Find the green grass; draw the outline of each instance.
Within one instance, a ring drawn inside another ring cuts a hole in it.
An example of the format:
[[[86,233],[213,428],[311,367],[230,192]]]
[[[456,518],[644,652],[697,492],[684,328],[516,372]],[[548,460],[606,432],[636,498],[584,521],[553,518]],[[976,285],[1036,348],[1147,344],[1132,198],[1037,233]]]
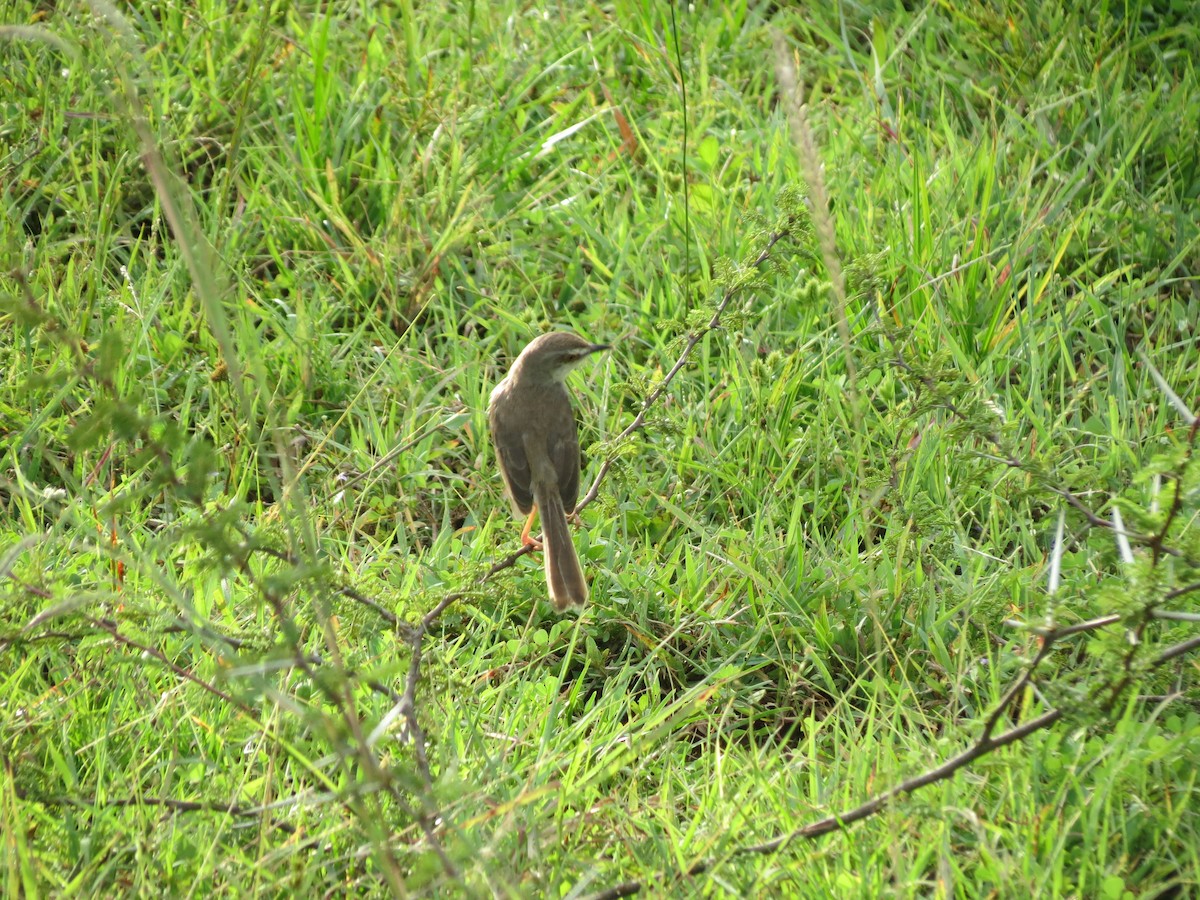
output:
[[[1200,402],[1200,31],[1187,3],[849,5],[829,10],[745,2],[677,9],[678,47],[668,4],[371,3],[234,5],[210,3],[8,5],[0,58],[0,840],[4,895],[574,895],[639,880],[651,895],[1170,897],[1200,890],[1197,656],[1150,668],[1155,653],[1196,635],[1196,622],[1149,619],[1150,609],[1196,610],[1200,476],[1187,421],[1151,375],[1151,366],[1194,413]],[[575,531],[593,600],[579,617],[552,613],[537,560],[525,556],[481,585],[476,579],[519,546],[486,438],[486,396],[522,345],[548,327],[571,327],[615,350],[572,377],[590,480],[604,457],[614,464]],[[1117,612],[1124,624],[1062,639],[1000,727],[1064,707],[1064,719],[837,833],[765,854],[739,852],[866,801],[964,750],[1039,647],[1030,625],[1069,624]],[[789,214],[807,226],[804,173],[778,96],[770,29],[782,32],[804,79],[847,284],[848,348],[840,340],[828,265],[810,232],[780,243],[756,278],[738,269]],[[426,739],[430,788],[397,701],[409,682],[408,624],[462,590],[425,635],[415,714]],[[744,284],[632,441],[613,442],[729,289]],[[1133,562],[1069,498],[1143,536]],[[1098,689],[1131,673],[1130,688],[1108,705]]]

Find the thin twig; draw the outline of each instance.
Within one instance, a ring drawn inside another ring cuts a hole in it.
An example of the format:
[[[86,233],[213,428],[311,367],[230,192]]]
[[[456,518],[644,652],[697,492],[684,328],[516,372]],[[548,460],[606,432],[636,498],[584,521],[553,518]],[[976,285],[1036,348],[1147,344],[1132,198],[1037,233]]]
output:
[[[940,764],[851,809],[821,819],[765,842],[740,847],[721,859],[703,860],[674,875],[664,873],[654,880],[655,887],[662,887],[679,880],[705,873],[725,860],[750,855],[766,855],[776,853],[795,841],[813,839],[831,832],[845,830],[848,826],[878,813],[895,800],[928,785],[945,780],[968,765],[1000,748],[1011,745],[1058,722],[1068,713],[1064,708],[1051,709],[996,736],[989,731],[1020,694],[1010,688],[995,707],[980,736],[970,747]],[[589,895],[586,900],[612,900],[637,894],[651,886],[651,881],[630,880]],[[1172,646],[1158,654],[1150,664],[1150,668],[1157,668],[1174,659],[1200,648],[1200,635]],[[1046,654],[1042,652],[1035,658],[1014,684],[1026,684]],[[1063,635],[1056,632],[1047,636],[1043,649]],[[1122,678],[1110,680],[1109,684],[1126,681]]]
[[[707,872],[725,860],[747,855],[776,853],[795,840],[810,839],[841,829],[881,811],[892,801],[928,785],[946,779],[978,759],[1002,747],[1011,745],[1061,720],[1069,711],[1062,707],[1051,709],[996,736],[993,732],[1006,714],[1012,714],[1027,687],[1036,686],[1038,669],[1049,656],[1055,643],[1070,636],[1092,632],[1124,621],[1126,617],[1114,614],[1067,626],[1031,629],[1042,641],[1039,651],[1018,677],[1013,680],[984,721],[978,739],[964,751],[934,767],[849,810],[822,819],[765,842],[738,848],[721,859],[703,860],[674,875],[663,873],[653,881],[658,886]],[[1145,632],[1152,620],[1165,618],[1193,621],[1191,614],[1158,610],[1158,602],[1145,604],[1130,630],[1129,648],[1122,656],[1120,673],[1101,682],[1088,695],[1108,715],[1139,675],[1136,656],[1144,644]],[[1170,521],[1179,509],[1177,489],[1176,502],[1163,525],[1155,534],[1140,536],[1140,542],[1153,548],[1152,563],[1158,563],[1175,548],[1165,547]],[[1170,661],[1200,649],[1200,635],[1161,650],[1149,664],[1148,669],[1159,668]],[[611,900],[636,894],[648,887],[649,881],[626,881],[589,896],[588,900]],[[1079,508],[1096,524],[1111,527],[1111,522],[1096,515],[1072,493],[1062,488],[1055,491]],[[1190,429],[1183,467],[1192,461],[1195,444],[1200,433],[1200,417]],[[1171,600],[1200,589],[1200,583],[1192,583],[1164,594]],[[896,347],[898,365],[910,370]],[[949,403],[952,413],[961,417],[962,413]],[[999,437],[993,434],[990,439],[1000,448]]]
[[[710,332],[716,329],[727,306],[738,293],[738,287],[728,287],[716,307],[710,320],[700,329],[689,334],[683,350],[673,366],[645,399],[640,410],[633,420],[613,441],[619,442],[635,433],[644,426],[648,412],[666,391],[676,376],[686,364],[697,344]],[[603,461],[594,481],[575,509],[580,510],[595,500],[600,486],[613,464],[610,457]],[[751,264],[751,268],[758,268],[768,259],[777,243],[792,233],[785,229],[771,234],[763,250]]]
[[[158,649],[142,643],[120,632],[116,625],[112,620],[86,616],[85,620],[95,627],[109,634],[119,643],[132,648],[157,660],[180,678],[193,683],[257,721],[259,716],[250,706],[196,675],[190,670],[178,665],[170,660]]]
[[[832,312],[841,345],[846,377],[846,394],[855,434],[865,435],[864,413],[857,378],[857,366],[847,311],[847,291],[836,238],[836,231],[828,189],[824,177],[824,165],[809,121],[804,84],[799,76],[783,35],[774,29],[772,35],[776,77],[804,179],[808,189],[813,224],[822,258],[829,280],[833,304]],[[875,505],[860,488],[858,500],[868,543],[873,542],[876,529],[872,521],[872,513]],[[866,485],[866,456],[860,453],[856,459],[859,486]]]
[[[152,796],[135,796],[130,797],[102,799],[85,797],[29,797],[35,802],[49,807],[64,806],[86,809],[160,806],[178,812],[213,812],[237,818],[249,818],[261,820],[266,808],[219,801],[192,801]],[[296,832],[296,826],[272,817],[270,825],[290,835]]]

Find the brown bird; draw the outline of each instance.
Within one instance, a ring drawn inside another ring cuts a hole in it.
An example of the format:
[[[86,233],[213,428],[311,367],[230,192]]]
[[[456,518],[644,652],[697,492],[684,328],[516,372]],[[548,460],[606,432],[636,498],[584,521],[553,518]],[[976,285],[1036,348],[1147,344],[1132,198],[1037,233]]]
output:
[[[572,332],[551,332],[535,338],[517,357],[505,378],[491,392],[488,417],[500,472],[515,515],[528,516],[521,537],[523,543],[539,545],[529,534],[535,512],[540,513],[544,544],[544,567],[550,598],[557,610],[587,602],[588,588],[568,527],[567,515],[573,513],[577,502],[581,465],[576,422],[565,382],[567,374],[594,353],[609,349],[608,345],[590,343]]]

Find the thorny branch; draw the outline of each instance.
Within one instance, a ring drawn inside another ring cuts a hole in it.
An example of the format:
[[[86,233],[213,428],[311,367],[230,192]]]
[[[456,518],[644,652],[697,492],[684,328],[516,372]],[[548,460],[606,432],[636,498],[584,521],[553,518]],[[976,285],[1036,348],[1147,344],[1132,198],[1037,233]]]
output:
[[[1070,711],[1062,707],[1056,707],[996,735],[995,728],[1005,715],[1016,715],[1024,688],[1036,680],[1037,669],[1049,655],[1052,644],[1065,637],[1111,624],[1120,617],[1108,616],[1059,629],[1036,631],[1043,643],[1038,653],[1005,693],[985,721],[979,737],[964,751],[851,809],[825,817],[781,836],[758,844],[743,846],[718,859],[703,860],[677,873],[660,875],[654,882],[630,880],[591,895],[586,900],[608,900],[635,895],[650,887],[665,888],[669,883],[702,874],[733,858],[776,853],[795,841],[810,840],[847,827],[880,812],[893,801],[931,784],[945,780],[972,763],[1000,748],[1014,744],[1060,721]],[[1148,665],[1153,669],[1200,648],[1200,635],[1169,647],[1158,654]],[[1094,697],[1107,692],[1109,696],[1102,705],[1104,712],[1110,712],[1129,683],[1127,676],[1123,673],[1098,686],[1093,692]]]
[[[1098,514],[1066,486],[1047,482],[1045,478],[1039,478],[1045,488],[1062,499],[1082,516],[1089,526],[1109,530],[1122,535],[1129,541],[1150,548],[1155,562],[1163,555],[1185,557],[1184,551],[1164,545],[1169,529],[1182,504],[1181,491],[1176,491],[1172,507],[1159,530],[1152,534],[1139,534],[1126,531],[1115,522]],[[995,455],[988,454],[987,458],[994,459],[1010,468],[1027,472],[1035,477],[1039,475],[1030,465],[1007,450],[999,434],[993,430],[983,432],[983,436],[995,449]],[[894,356],[892,362],[895,367],[915,377],[931,394],[938,386],[931,375],[916,372],[907,361],[902,350],[892,334],[884,334],[892,345]],[[1193,456],[1197,435],[1200,430],[1200,416],[1194,416],[1187,439],[1188,449],[1181,469],[1186,468]],[[960,421],[968,421],[969,417],[952,399],[944,398],[939,405]]]
[[[997,735],[996,730],[1005,717],[1017,718],[1025,689],[1037,683],[1039,669],[1051,654],[1056,643],[1071,636],[1091,632],[1126,621],[1125,617],[1113,614],[1070,625],[1048,628],[1013,622],[1007,624],[1024,628],[1041,640],[1039,649],[1020,675],[1012,681],[982,725],[978,738],[963,752],[849,810],[826,817],[763,843],[739,847],[719,859],[702,860],[676,873],[663,873],[652,881],[630,880],[591,895],[587,900],[611,900],[636,894],[650,887],[663,888],[670,882],[697,876],[732,858],[776,853],[797,840],[812,839],[841,829],[880,812],[895,799],[947,778],[982,757],[1052,726],[1071,711],[1059,705]],[[1154,620],[1197,622],[1195,614],[1161,609],[1157,604],[1148,604],[1129,621],[1129,649],[1122,655],[1120,671],[1092,688],[1088,696],[1108,715],[1137,678],[1137,655],[1149,624]],[[1182,552],[1165,545],[1171,524],[1182,508],[1182,490],[1177,489],[1170,509],[1158,531],[1148,535],[1125,534],[1126,538],[1150,548],[1152,565],[1158,565],[1164,555],[1183,556]],[[1045,485],[1082,513],[1090,526],[1116,529],[1116,524],[1096,514],[1073,493],[1063,486]],[[1151,670],[1200,649],[1200,635],[1162,649],[1147,665]],[[1192,416],[1185,457],[1175,479],[1182,482],[1183,472],[1192,461],[1200,428],[1200,416]],[[1025,462],[1005,453],[999,435],[992,432],[987,437],[1002,455],[999,461],[1016,468],[1027,469]],[[1172,600],[1200,590],[1200,582],[1193,582],[1165,593],[1162,600]],[[893,343],[896,367],[912,372],[899,347]],[[965,414],[949,399],[942,404],[955,416],[965,420]],[[928,389],[935,387],[929,376],[918,376]]]

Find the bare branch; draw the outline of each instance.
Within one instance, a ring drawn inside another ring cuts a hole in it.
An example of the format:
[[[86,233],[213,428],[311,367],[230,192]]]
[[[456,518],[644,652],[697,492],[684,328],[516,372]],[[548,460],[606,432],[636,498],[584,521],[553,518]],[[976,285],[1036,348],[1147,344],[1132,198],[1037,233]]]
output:
[[[795,841],[813,839],[832,832],[844,830],[850,825],[879,813],[893,801],[928,785],[945,780],[977,760],[1003,747],[1014,744],[1056,723],[1068,713],[1064,708],[1051,709],[994,737],[990,731],[1014,698],[1020,695],[1016,686],[1028,683],[1031,674],[1045,657],[1047,648],[1062,634],[1056,633],[1047,637],[1041,652],[1006,692],[986,721],[980,737],[967,749],[936,766],[851,809],[823,818],[783,835],[761,843],[740,847],[720,859],[704,860],[674,875],[664,873],[654,880],[653,887],[665,887],[685,878],[702,874],[731,859],[749,855],[768,855],[780,851]],[[635,895],[652,886],[650,882],[630,880],[590,895],[586,900],[608,900]],[[1159,667],[1171,660],[1200,648],[1200,636],[1172,646],[1158,654],[1150,664],[1151,668]]]

